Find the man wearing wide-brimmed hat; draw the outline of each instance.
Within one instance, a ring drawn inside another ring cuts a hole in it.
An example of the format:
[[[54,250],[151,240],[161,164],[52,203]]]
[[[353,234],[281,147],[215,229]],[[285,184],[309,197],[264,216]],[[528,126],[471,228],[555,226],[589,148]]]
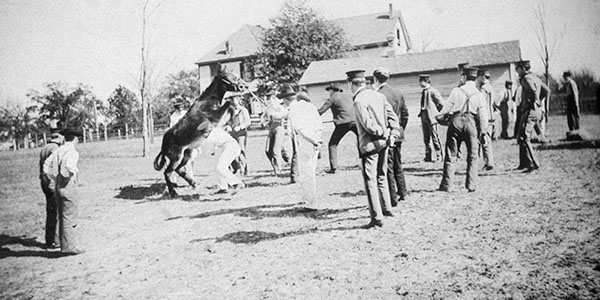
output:
[[[278,176],[281,170],[283,164],[282,159],[287,162],[287,153],[283,147],[284,137],[285,139],[284,120],[287,115],[287,109],[282,105],[282,101],[276,97],[274,91],[268,91],[265,96],[267,99],[268,106],[264,108],[264,112],[261,118],[265,120],[269,131],[268,134],[265,147],[265,152],[273,169],[275,175]]]
[[[337,151],[337,147],[342,138],[350,131],[357,135],[356,125],[354,119],[353,102],[348,93],[344,94],[342,89],[337,84],[333,83],[325,88],[329,93],[330,97],[326,101],[318,110],[319,114],[321,115],[331,108],[331,110],[335,127],[328,144],[330,169],[325,172],[332,174],[336,172],[338,166]]]
[[[174,111],[171,115],[170,117],[169,128],[173,127],[187,112],[185,108],[186,101],[183,97],[179,96],[177,96],[174,100],[173,106],[175,110]]]
[[[455,173],[454,164],[457,158],[457,153],[459,145],[464,142],[467,147],[467,171],[465,185],[469,192],[474,192],[476,189],[476,180],[478,172],[477,162],[478,158],[479,139],[478,135],[486,132],[488,124],[488,119],[487,112],[485,108],[485,100],[484,96],[478,89],[475,82],[477,75],[478,68],[465,67],[460,78],[464,85],[453,89],[446,103],[436,118],[442,118],[450,114],[445,149],[443,177],[438,190],[448,192],[452,191],[452,186]]]
[[[55,186],[48,173],[50,171],[44,169],[44,164],[49,157],[64,143],[64,137],[57,131],[52,133],[51,133],[49,142],[40,150],[39,165],[41,186],[46,199],[46,211],[45,242],[46,248],[58,248],[60,244],[57,233],[57,228],[58,214],[56,202],[54,194]]]
[[[368,201],[371,221],[364,228],[381,227],[383,224],[383,216],[394,216],[391,212],[392,207],[387,176],[388,145],[394,145],[399,132],[399,125],[397,116],[383,94],[366,87],[365,70],[355,70],[346,72],[347,80],[354,95],[354,111],[358,134],[358,145],[362,174]]]
[[[247,151],[246,151],[248,131],[247,131],[251,124],[250,114],[247,108],[242,104],[242,94],[238,92],[227,92],[225,99],[232,102],[233,113],[226,129],[229,133],[239,144],[241,151],[240,155],[235,161],[237,164],[237,168],[234,167],[234,173],[237,173],[239,167],[241,173],[247,175],[248,170],[247,167]]]
[[[322,140],[321,136],[322,128],[322,121],[315,106],[309,102],[305,101],[298,101],[296,93],[291,86],[285,85],[277,97],[283,99],[285,106],[289,107],[289,112],[288,116],[289,124],[289,128],[293,146],[292,169],[297,165],[298,173],[298,179],[302,187],[303,193],[303,200],[307,203],[303,206],[309,210],[314,210],[319,208],[317,197],[316,182],[316,169],[319,150],[322,145]],[[296,178],[292,177],[292,183]]]

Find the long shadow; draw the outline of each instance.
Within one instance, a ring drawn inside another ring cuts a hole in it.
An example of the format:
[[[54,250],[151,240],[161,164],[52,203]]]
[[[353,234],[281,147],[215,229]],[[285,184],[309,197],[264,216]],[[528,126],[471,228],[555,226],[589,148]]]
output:
[[[115,197],[120,199],[133,200],[141,200],[147,197],[152,196],[163,194],[166,187],[166,183],[154,183],[149,186],[136,186],[130,185],[119,188],[119,194]]]
[[[254,182],[248,182],[244,185],[246,185],[246,188],[263,187],[271,187],[284,185],[288,185],[290,183],[286,182],[261,182],[258,181]]]
[[[37,241],[35,238],[30,238],[22,236],[18,237],[8,235],[4,234],[0,234],[0,260],[9,257],[34,257],[57,258],[62,256],[61,252],[40,251],[30,250],[18,251],[14,251],[7,248],[1,247],[6,245],[19,244],[23,246],[30,247],[45,248],[45,244]]]
[[[4,259],[10,257],[35,257],[54,258],[58,258],[66,256],[59,251],[37,251],[31,250],[17,251],[13,251],[9,249],[4,248],[0,248],[0,259]]]
[[[581,149],[589,149],[600,148],[600,140],[585,140],[581,141],[562,141],[558,143],[553,143],[543,144],[535,148],[537,149],[542,150],[551,150],[574,149],[574,150]]]
[[[222,197],[210,198],[211,195],[203,194],[191,194],[189,195],[180,195],[175,197],[171,197],[168,195],[163,195],[162,197],[154,199],[146,199],[142,201],[135,202],[135,204],[152,203],[156,202],[169,201],[173,201],[196,202],[201,203],[206,202],[210,202],[227,201],[231,200],[231,197]]]
[[[340,209],[332,209],[308,210],[298,207],[292,207],[296,204],[280,204],[276,205],[264,205],[241,208],[225,209],[216,210],[189,216],[180,216],[168,218],[165,220],[169,221],[186,218],[189,219],[201,219],[221,215],[231,214],[242,217],[247,217],[253,220],[267,218],[285,218],[302,217],[320,220],[332,219],[334,214],[335,215],[357,209],[363,209],[365,206],[359,206]],[[285,208],[278,210],[273,210],[276,208]]]
[[[366,192],[363,190],[359,190],[361,191],[353,192],[355,193],[344,191],[346,192],[339,192],[331,193],[328,195],[333,196],[338,196],[344,198],[348,198],[360,196],[366,196]]]
[[[18,244],[29,247],[33,247],[44,248],[45,244],[37,241],[36,238],[30,238],[23,236],[17,237],[4,234],[0,234],[0,247],[5,245],[14,244]]]
[[[437,172],[441,170],[441,168],[431,168],[413,167],[403,167],[403,172],[408,173],[426,173]]]
[[[278,233],[259,231],[240,231],[226,234],[220,237],[214,238],[206,238],[191,240],[190,243],[200,242],[214,239],[218,243],[227,241],[236,244],[255,244],[261,242],[280,239],[287,237],[303,235],[318,232],[344,231],[364,229],[363,226],[351,226],[349,227],[342,227],[322,229],[314,228]]]

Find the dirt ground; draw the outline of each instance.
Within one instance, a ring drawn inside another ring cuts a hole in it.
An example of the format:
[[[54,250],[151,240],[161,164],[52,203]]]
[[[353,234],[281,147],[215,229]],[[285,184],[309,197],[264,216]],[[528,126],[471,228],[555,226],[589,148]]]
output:
[[[422,162],[424,152],[419,124],[410,122],[403,147],[404,165],[410,196],[393,211],[395,217],[385,219],[383,228],[361,229],[369,220],[353,136],[347,136],[339,146],[341,170],[333,176],[324,172],[328,167],[326,149],[318,167],[318,191],[323,209],[312,213],[302,213],[297,207],[299,186],[289,184],[289,178],[274,178],[263,152],[265,131],[253,131],[249,140],[249,176],[244,178],[247,188],[232,196],[220,197],[211,194],[216,181],[213,170],[215,158],[203,153],[194,166],[200,189],[180,188],[181,197],[172,199],[164,195],[165,187],[161,172],[153,171],[152,162],[160,146],[160,137],[150,148],[150,155],[141,158],[141,140],[98,142],[79,145],[81,160],[80,246],[88,251],[80,256],[60,257],[56,251],[43,249],[45,206],[37,174],[38,149],[0,153],[0,298],[5,299],[600,299],[600,147],[598,142],[570,143],[559,140],[565,137],[566,117],[551,117],[548,130],[552,143],[535,146],[543,167],[530,175],[514,170],[518,163],[516,140],[501,140],[493,143],[498,168],[479,174],[477,192],[468,194],[463,187],[466,164],[463,160],[457,166],[456,193],[437,192],[443,164]],[[583,126],[597,140],[600,136],[600,116],[588,115],[583,117]],[[327,142],[330,133],[329,129],[323,136]]]

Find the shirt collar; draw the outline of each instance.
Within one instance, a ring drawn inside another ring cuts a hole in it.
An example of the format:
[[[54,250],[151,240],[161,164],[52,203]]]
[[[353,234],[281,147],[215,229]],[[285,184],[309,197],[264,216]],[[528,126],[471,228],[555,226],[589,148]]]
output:
[[[377,90],[379,91],[380,90],[386,85],[387,85],[387,82],[385,82],[381,84],[380,85]]]
[[[363,86],[359,88],[354,94],[354,96],[358,95],[359,93],[366,89],[366,86]]]

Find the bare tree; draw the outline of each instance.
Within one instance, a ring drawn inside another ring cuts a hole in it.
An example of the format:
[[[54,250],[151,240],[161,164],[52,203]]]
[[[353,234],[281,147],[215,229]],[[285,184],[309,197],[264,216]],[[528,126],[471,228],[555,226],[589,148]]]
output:
[[[553,57],[557,39],[549,37],[549,24],[544,2],[540,1],[534,6],[535,21],[537,25],[535,31],[535,36],[536,34],[538,44],[536,49],[544,67],[544,76],[546,85],[549,86],[550,82],[550,76],[549,71],[550,67],[550,63]],[[548,121],[549,99],[546,99],[544,104],[545,116],[544,114],[546,124]]]
[[[150,0],[145,0],[142,10],[142,22],[141,45],[141,61],[139,82],[138,82],[142,107],[142,128],[143,150],[142,156],[146,156],[148,148],[148,142],[153,143],[153,126],[152,109],[150,105],[150,90],[152,67],[150,64],[150,40],[147,36],[147,24],[150,18],[162,4],[162,1],[157,4],[153,9],[149,9]]]

